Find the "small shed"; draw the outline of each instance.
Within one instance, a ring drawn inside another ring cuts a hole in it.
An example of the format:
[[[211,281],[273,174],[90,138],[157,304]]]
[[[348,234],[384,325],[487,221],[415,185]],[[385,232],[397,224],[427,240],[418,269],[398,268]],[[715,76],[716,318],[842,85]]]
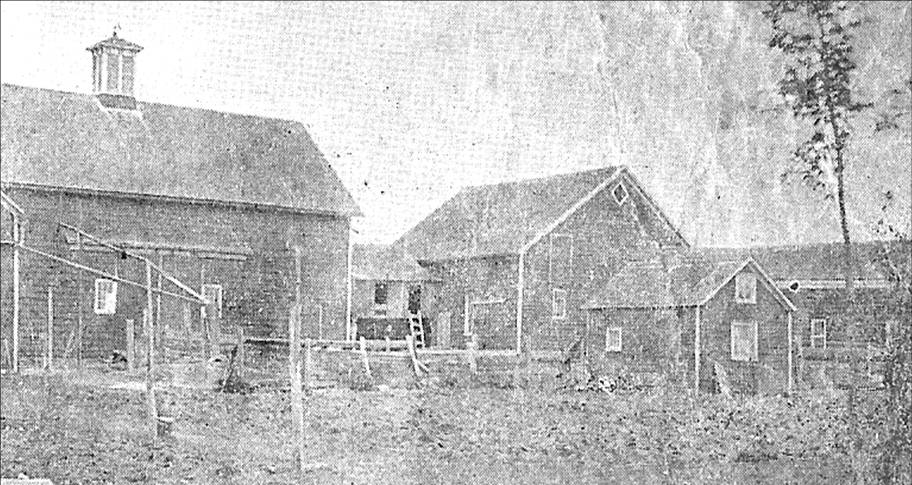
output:
[[[395,339],[404,337],[409,331],[409,319],[421,314],[423,326],[429,333],[429,322],[434,318],[434,278],[402,247],[376,244],[355,244],[352,251],[352,316],[358,327],[357,335],[372,339],[388,337]]]
[[[596,288],[583,308],[589,312],[587,323],[589,353],[607,361],[626,364],[633,368],[657,369],[689,381],[695,388],[707,390],[719,387],[740,392],[773,394],[793,389],[795,365],[792,319],[795,308],[754,259],[749,257],[739,260],[720,260],[692,254],[665,254],[642,261],[631,262],[607,281]]]

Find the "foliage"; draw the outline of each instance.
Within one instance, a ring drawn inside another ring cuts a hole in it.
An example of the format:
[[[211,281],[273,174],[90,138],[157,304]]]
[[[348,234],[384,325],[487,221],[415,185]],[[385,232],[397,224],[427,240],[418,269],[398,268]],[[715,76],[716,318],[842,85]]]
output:
[[[782,51],[787,59],[783,76],[779,83],[779,92],[786,100],[796,118],[810,121],[812,133],[809,138],[800,143],[793,153],[797,165],[789,172],[799,175],[804,183],[816,190],[825,190],[825,198],[835,197],[831,180],[835,177],[835,186],[843,238],[846,246],[846,276],[847,288],[851,289],[852,283],[850,236],[846,218],[844,173],[846,169],[848,144],[852,131],[849,115],[871,106],[853,100],[852,76],[857,67],[852,55],[853,30],[861,23],[854,18],[846,2],[819,0],[806,2],[779,0],[770,2],[763,14],[770,21],[773,33],[768,46]]]

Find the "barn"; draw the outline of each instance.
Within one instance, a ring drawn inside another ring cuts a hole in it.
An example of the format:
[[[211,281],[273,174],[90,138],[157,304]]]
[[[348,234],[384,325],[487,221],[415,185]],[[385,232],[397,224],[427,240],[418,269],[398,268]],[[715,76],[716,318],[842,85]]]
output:
[[[434,288],[435,320],[433,345],[463,349],[472,341],[480,350],[555,351],[566,349],[585,334],[586,314],[581,308],[588,294],[590,282],[616,272],[627,260],[645,249],[688,247],[686,242],[627,167],[619,166],[519,181],[465,188],[393,243],[411,256],[440,284]]]
[[[330,338],[345,338],[348,318],[349,231],[351,218],[360,214],[358,206],[300,122],[139,101],[133,95],[136,61],[142,48],[115,35],[91,46],[93,94],[75,93],[4,84],[2,88],[2,187],[4,203],[2,222],[2,338],[4,367],[12,366],[14,348],[27,360],[43,355],[50,340],[54,356],[99,359],[127,346],[127,322],[155,321],[164,338],[192,342],[204,338],[206,316],[219,318],[222,329],[267,337],[285,332],[290,304],[298,287],[304,296],[304,322],[309,334]],[[153,304],[148,301],[149,265],[155,267]]]
[[[691,252],[661,252],[639,260],[632,261],[602,284],[595,285],[591,296],[583,307],[589,312],[588,339],[590,356],[639,371],[651,370],[675,377],[700,389],[710,389],[719,384],[740,392],[778,393],[793,390],[796,352],[793,347],[793,315],[796,309],[755,260],[749,257],[738,259],[709,257]]]

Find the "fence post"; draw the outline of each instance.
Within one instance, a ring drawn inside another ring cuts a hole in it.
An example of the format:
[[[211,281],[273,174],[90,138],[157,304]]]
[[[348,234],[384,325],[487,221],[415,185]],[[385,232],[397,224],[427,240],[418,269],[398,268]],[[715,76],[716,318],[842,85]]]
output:
[[[246,364],[246,356],[245,333],[242,325],[240,332],[239,340],[238,345],[238,376],[242,379],[244,376],[244,371]]]
[[[311,387],[313,377],[312,358],[312,346],[313,344],[311,339],[307,338],[304,342],[304,387],[309,390]]]
[[[360,348],[360,352],[362,359],[363,364],[366,374],[368,378],[372,378],[372,376],[369,364],[367,351],[366,346],[366,340],[364,336],[361,336],[359,340]]]
[[[301,351],[301,342],[300,309],[299,305],[293,305],[289,319],[289,367],[291,390],[292,419],[293,424],[297,466],[298,471],[302,471],[304,466],[304,434],[302,382],[300,357]]]
[[[51,286],[49,286],[47,292],[47,325],[45,365],[44,364],[45,369],[50,370],[52,369],[53,357],[53,318],[54,314],[53,303],[53,290]]]
[[[477,340],[474,333],[467,343],[467,347],[470,369],[472,374],[477,374]]]
[[[134,371],[136,353],[135,340],[135,323],[134,319],[126,319],[126,349],[127,367],[129,371]]]

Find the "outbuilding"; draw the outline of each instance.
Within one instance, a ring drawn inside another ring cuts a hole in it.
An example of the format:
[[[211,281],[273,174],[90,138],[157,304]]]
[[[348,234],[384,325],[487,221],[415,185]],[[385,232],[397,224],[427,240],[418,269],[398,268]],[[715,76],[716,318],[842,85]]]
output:
[[[604,283],[598,285],[584,307],[589,313],[587,340],[589,354],[608,362],[626,365],[635,370],[657,370],[701,389],[710,389],[719,385],[741,392],[777,393],[794,389],[795,365],[793,315],[796,309],[753,258],[715,259],[702,255],[664,252],[645,259],[631,262]]]

